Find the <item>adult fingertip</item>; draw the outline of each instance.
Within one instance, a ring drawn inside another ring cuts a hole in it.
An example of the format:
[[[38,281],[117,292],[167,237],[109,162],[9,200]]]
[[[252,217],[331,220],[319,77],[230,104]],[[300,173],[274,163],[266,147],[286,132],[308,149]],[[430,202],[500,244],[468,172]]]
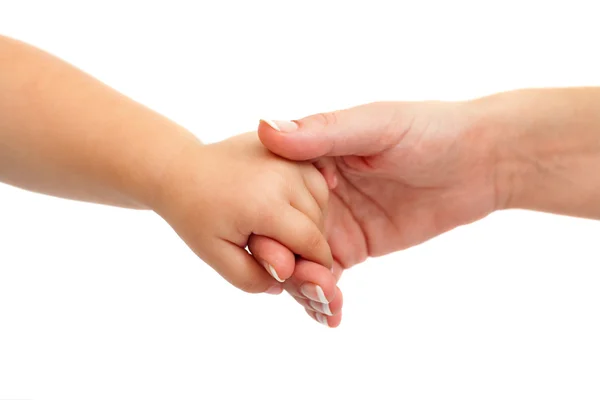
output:
[[[326,296],[322,287],[311,282],[307,282],[303,284],[299,287],[300,293],[310,300],[318,302],[324,304],[329,304],[330,300]]]
[[[295,132],[298,128],[298,124],[293,121],[278,120],[262,119],[261,118],[260,123],[265,123],[273,129],[279,132],[286,133]]]
[[[265,262],[264,265],[266,269],[272,277],[276,280],[281,283],[285,282],[285,279],[280,278],[277,272],[273,266]]]

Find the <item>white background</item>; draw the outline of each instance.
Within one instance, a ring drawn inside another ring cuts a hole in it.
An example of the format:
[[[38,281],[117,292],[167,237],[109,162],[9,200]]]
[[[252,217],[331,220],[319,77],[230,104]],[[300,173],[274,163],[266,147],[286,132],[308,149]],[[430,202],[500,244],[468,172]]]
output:
[[[153,214],[59,200],[0,185],[0,399],[217,399],[224,398],[293,399],[365,398],[442,399],[597,399],[600,395],[600,257],[599,253],[600,223],[519,211],[503,212],[409,250],[365,263],[349,271],[340,282],[345,295],[344,319],[339,329],[328,329],[310,320],[288,296],[247,295],[229,286],[190,252],[166,224]],[[126,94],[177,121],[209,143],[255,128],[259,118],[285,119],[377,100],[463,99],[514,88],[538,86],[600,85],[599,24],[593,1],[583,4],[577,2],[393,1],[199,1],[117,2],[0,0],[0,32],[37,45],[69,61]]]

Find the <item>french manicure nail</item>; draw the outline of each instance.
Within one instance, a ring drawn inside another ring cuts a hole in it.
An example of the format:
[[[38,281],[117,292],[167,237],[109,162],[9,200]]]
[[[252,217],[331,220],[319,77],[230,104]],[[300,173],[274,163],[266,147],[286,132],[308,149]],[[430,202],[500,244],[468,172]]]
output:
[[[315,316],[316,316],[317,321],[326,326],[329,327],[328,321],[326,316],[317,312]]]
[[[306,297],[310,300],[325,304],[330,304],[326,297],[323,290],[320,286],[312,283],[304,283],[300,288],[300,292]]]
[[[282,283],[286,281],[284,280],[280,279],[275,269],[270,264],[266,263],[265,264],[265,265],[270,274],[279,282]]]
[[[316,302],[311,300],[310,302],[309,300],[309,304],[314,310],[327,315],[331,316],[333,315],[328,304]]]
[[[292,132],[298,129],[298,125],[294,122],[290,121],[279,121],[281,120],[276,121],[267,119],[262,119],[262,121],[263,121],[274,129],[280,132]]]

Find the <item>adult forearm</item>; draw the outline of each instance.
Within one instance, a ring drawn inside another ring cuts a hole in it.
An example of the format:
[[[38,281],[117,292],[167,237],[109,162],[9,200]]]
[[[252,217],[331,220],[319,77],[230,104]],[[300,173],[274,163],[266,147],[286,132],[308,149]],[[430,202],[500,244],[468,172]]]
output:
[[[486,132],[494,138],[497,173],[498,200],[500,208],[521,208],[582,217],[600,219],[600,88],[572,88],[568,89],[542,89],[517,91],[495,95],[475,101],[485,117]]]
[[[160,181],[161,173],[168,164],[188,142],[197,140],[189,132],[167,119],[117,92],[59,59],[23,43],[0,36],[0,181],[30,190],[67,198],[135,208],[147,208]]]

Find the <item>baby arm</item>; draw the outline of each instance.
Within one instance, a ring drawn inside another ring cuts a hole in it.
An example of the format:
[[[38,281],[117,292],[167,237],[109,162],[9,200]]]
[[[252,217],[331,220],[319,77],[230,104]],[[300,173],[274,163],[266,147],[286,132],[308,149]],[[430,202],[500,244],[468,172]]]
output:
[[[263,292],[276,283],[245,249],[251,233],[274,239],[296,254],[325,266],[331,266],[331,255],[323,233],[323,211],[327,201],[327,188],[313,166],[287,162],[271,154],[261,146],[255,134],[245,135],[217,144],[204,146],[192,134],[173,122],[110,88],[81,71],[53,56],[16,40],[0,36],[0,181],[29,190],[56,196],[117,206],[154,210],[167,221],[199,256],[233,284],[249,292]]]
[[[188,143],[198,141],[189,132],[160,115],[122,95],[86,74],[55,57],[21,42],[0,36],[0,181],[29,190],[66,198],[134,208],[149,208],[154,189],[160,180],[163,169]]]

